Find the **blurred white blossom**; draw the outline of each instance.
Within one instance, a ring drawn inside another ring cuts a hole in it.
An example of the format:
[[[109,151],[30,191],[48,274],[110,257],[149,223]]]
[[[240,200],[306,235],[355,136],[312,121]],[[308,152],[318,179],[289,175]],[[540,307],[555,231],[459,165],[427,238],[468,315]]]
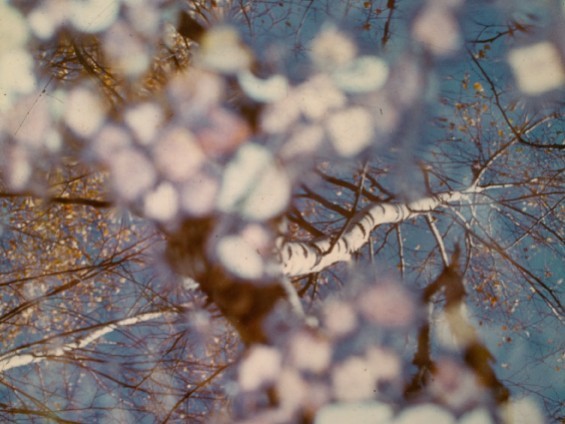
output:
[[[0,58],[7,51],[23,48],[29,37],[29,31],[25,20],[19,11],[11,6],[6,2],[2,2],[0,5]]]
[[[144,200],[144,213],[148,218],[163,222],[169,221],[175,218],[178,211],[178,196],[177,192],[172,184],[165,182],[163,182],[155,189],[145,195]]]
[[[345,403],[336,403],[325,406],[318,411],[315,418],[314,424],[380,424],[389,424],[393,415],[393,411],[389,404],[378,402],[349,402]]]
[[[320,125],[315,124],[313,125],[306,125],[298,126],[289,139],[282,148],[280,152],[281,157],[287,160],[311,155],[311,154],[315,153],[322,143],[324,138],[324,131]]]
[[[536,44],[524,47],[513,49],[509,54],[508,59],[520,90],[526,94],[531,95],[535,95],[539,94],[562,87],[565,83],[565,66],[563,60],[555,46],[549,42],[541,42]]]
[[[333,114],[329,117],[326,124],[330,139],[335,149],[340,156],[351,157],[359,153],[371,143],[373,134],[372,118],[368,111],[361,107],[351,107],[351,108],[340,111]]]
[[[484,392],[483,388],[479,383],[475,375],[468,370],[456,362],[448,358],[441,358],[437,363],[436,372],[430,386],[430,392],[434,397],[453,410],[462,410],[477,403]]]
[[[228,235],[221,238],[217,245],[216,250],[217,255],[220,262],[227,270],[241,279],[254,280],[261,278],[264,273],[264,268],[263,259],[255,247],[241,235]]]
[[[156,179],[156,172],[151,162],[140,152],[132,148],[125,148],[117,151],[109,157],[109,164],[116,192],[123,199],[127,201],[134,200],[152,187]]]
[[[94,152],[98,158],[105,162],[110,162],[114,153],[123,148],[130,146],[131,141],[130,136],[125,129],[116,125],[108,124],[110,125],[104,125],[91,144],[90,147]]]
[[[352,356],[350,358],[334,367],[331,372],[332,384],[334,395],[339,401],[360,401],[370,399],[374,397],[377,389],[377,382],[373,371],[365,359],[360,357]]]
[[[493,420],[490,414],[487,409],[483,408],[476,408],[470,412],[466,413],[459,419],[458,424],[494,424]]]
[[[300,373],[293,369],[283,369],[277,381],[277,388],[280,402],[283,409],[291,411],[295,411],[305,404],[306,400],[311,396],[311,389],[303,379],[300,374]]]
[[[192,135],[188,130],[177,127],[167,131],[159,137],[159,141],[154,146],[153,151],[157,168],[168,178],[174,181],[182,181],[187,179],[198,171],[199,168],[205,160],[205,156]]]
[[[261,126],[266,133],[277,134],[282,133],[288,130],[300,117],[300,106],[299,108],[300,98],[294,92],[281,100],[268,106],[262,116]]]
[[[270,254],[272,251],[272,238],[273,234],[266,229],[263,225],[256,223],[249,223],[242,229],[240,233],[245,240],[252,245],[257,252],[261,254]]]
[[[18,144],[4,150],[4,156],[7,180],[9,186],[15,191],[23,190],[27,184],[31,176],[32,170],[31,159],[30,161],[28,150]],[[0,159],[0,164],[2,164],[2,159]]]
[[[390,381],[400,377],[402,366],[399,356],[392,351],[376,346],[371,346],[366,353],[367,362],[375,375],[375,378],[379,381]]]
[[[338,67],[348,64],[357,55],[357,49],[356,45],[350,38],[333,26],[329,26],[318,34],[312,43],[311,50],[311,56],[313,61],[319,68],[327,70],[332,70]]]
[[[33,33],[38,37],[42,39],[46,39],[51,38],[59,27],[64,24],[71,15],[72,14],[70,0],[43,0],[28,16],[28,22]]]
[[[249,350],[247,355],[242,361],[239,367],[239,374],[238,379],[241,389],[245,391],[249,391],[256,390],[265,385],[274,382],[281,372],[282,356],[276,348],[260,345],[256,345]]]
[[[247,70],[244,70],[238,74],[238,81],[242,89],[247,96],[255,101],[268,103],[279,100],[287,94],[288,88],[288,80],[282,75],[274,75],[265,79],[260,79]]]
[[[72,90],[65,101],[65,107],[64,118],[67,125],[78,135],[86,138],[92,136],[98,130],[105,118],[105,109],[100,99],[91,90],[84,87],[77,87]]]
[[[439,56],[451,54],[457,51],[461,44],[461,38],[459,29],[459,25],[451,9],[442,4],[438,4],[433,1],[428,1],[427,4],[417,17],[413,25],[413,37],[433,53]]]
[[[369,321],[385,326],[396,327],[405,326],[411,324],[416,314],[415,304],[412,298],[400,287],[391,283],[387,283],[371,287],[365,291],[359,301],[359,306],[361,311]]]
[[[247,225],[237,234],[228,235],[221,237],[216,247],[216,252],[219,260],[226,269],[236,276],[242,279],[253,280],[258,280],[264,276],[266,269],[263,255],[269,254],[272,248],[270,243],[271,239],[271,234],[261,225],[252,223]]]
[[[152,141],[159,127],[163,121],[163,112],[161,107],[155,103],[147,102],[148,103],[143,103],[127,110],[125,114],[125,120],[126,122],[141,144],[147,144]]]
[[[26,49],[26,44],[29,38],[29,30],[26,22],[20,12],[3,1],[0,6],[0,111],[8,110],[17,99],[17,95],[30,93],[36,86],[36,82],[33,65],[33,59]]]
[[[225,85],[223,79],[212,73],[195,68],[187,72],[183,72],[173,76],[168,83],[166,91],[169,99],[174,107],[183,119],[189,122],[197,122],[210,111],[210,109],[214,108],[222,98],[225,91]]]
[[[328,341],[320,338],[316,338],[306,333],[299,333],[290,340],[290,355],[294,364],[298,369],[315,373],[320,373],[327,369],[330,364],[332,352],[332,348]]]
[[[238,115],[224,108],[213,108],[202,121],[197,125],[199,128],[195,130],[199,145],[207,156],[215,157],[229,154],[236,150],[238,146],[248,141],[251,132],[249,127],[245,121]]]
[[[45,146],[50,152],[55,153],[60,151],[63,144],[63,140],[60,132],[53,128],[50,128],[46,133],[46,134],[43,138],[43,142]]]
[[[301,111],[306,118],[313,120],[318,120],[324,117],[330,111],[344,106],[346,102],[346,97],[335,85],[329,76],[325,75],[318,75],[301,85],[294,94],[295,95]]]
[[[535,402],[529,398],[525,398],[513,401],[506,404],[502,407],[501,415],[503,419],[503,424],[544,424],[545,420],[541,412]]]
[[[94,33],[102,31],[106,29],[113,24],[117,17],[120,10],[121,4],[120,0],[71,0],[70,4],[71,16],[72,16],[71,23],[77,30],[89,33]]]
[[[159,17],[160,12],[158,9],[158,3],[154,2],[131,0],[122,0],[128,6],[126,11],[128,19],[132,26],[137,31],[148,37],[155,37],[159,29],[160,15]]]
[[[6,110],[15,100],[17,95],[30,93],[36,86],[36,81],[33,69],[33,59],[25,50],[11,50],[0,54],[0,92],[4,94],[0,98],[0,110]]]
[[[201,172],[184,182],[180,190],[181,202],[181,209],[189,215],[198,217],[203,216],[212,212],[216,205],[220,184],[218,179]]]
[[[201,41],[201,47],[199,53],[199,61],[202,66],[221,73],[232,74],[249,68],[252,61],[252,54],[242,42],[236,29],[229,26],[218,26],[206,32]]]
[[[358,322],[356,313],[348,302],[336,300],[330,300],[324,307],[324,323],[332,335],[339,337],[344,336],[354,331]]]
[[[334,71],[331,75],[337,87],[349,93],[361,93],[380,89],[385,83],[389,74],[389,67],[385,61],[375,56],[364,56],[356,59],[344,66]]]
[[[4,114],[0,113],[0,119],[5,120],[6,129],[15,136],[19,142],[28,147],[38,149],[45,146],[46,136],[51,126],[51,119],[48,101],[38,101],[40,94],[36,92],[25,96],[16,101],[12,108]]]
[[[393,424],[411,424],[422,423],[445,424],[455,424],[456,421],[452,415],[444,409],[437,405],[431,404],[425,404],[404,409],[397,418],[393,420]]]
[[[137,77],[147,70],[151,60],[147,43],[137,35],[133,28],[123,21],[119,20],[114,23],[109,29],[104,32],[103,45],[104,52],[112,62],[113,69],[129,77]]]
[[[220,210],[227,212],[238,212],[248,219],[263,220],[270,218],[282,212],[289,201],[291,188],[289,179],[285,172],[275,163],[269,150],[255,143],[248,143],[241,147],[236,155],[226,167],[218,199],[218,206]]]

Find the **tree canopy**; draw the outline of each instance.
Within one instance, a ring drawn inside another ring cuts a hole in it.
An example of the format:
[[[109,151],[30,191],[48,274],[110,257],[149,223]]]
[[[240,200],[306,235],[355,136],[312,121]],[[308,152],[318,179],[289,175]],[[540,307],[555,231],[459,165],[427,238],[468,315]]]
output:
[[[5,0],[0,3],[0,419],[4,422],[176,422],[315,423],[356,422],[527,423],[563,422],[563,255],[565,32],[565,5],[556,0],[297,1],[167,0]]]

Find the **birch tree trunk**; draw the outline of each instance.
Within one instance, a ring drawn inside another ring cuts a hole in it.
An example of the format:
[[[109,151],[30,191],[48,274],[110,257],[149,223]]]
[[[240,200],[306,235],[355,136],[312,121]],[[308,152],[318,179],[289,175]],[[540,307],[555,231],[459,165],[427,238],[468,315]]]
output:
[[[162,311],[160,312],[150,312],[141,314],[120,320],[90,327],[79,330],[74,330],[74,333],[86,333],[82,336],[74,336],[72,342],[68,342],[62,341],[57,347],[42,347],[43,342],[34,343],[35,346],[18,349],[0,356],[0,374],[21,367],[42,362],[51,359],[62,358],[67,354],[72,355],[74,351],[86,348],[98,340],[107,335],[122,328],[135,325],[173,315],[175,313],[171,311]],[[59,337],[63,338],[63,334]]]
[[[435,210],[440,207],[471,199],[470,196],[479,191],[475,188],[470,188],[464,191],[451,191],[428,197],[407,203],[376,203],[365,208],[356,215],[340,237],[336,240],[330,235],[317,240],[304,242],[296,241],[282,243],[280,247],[281,259],[283,266],[283,272],[286,276],[293,277],[322,271],[335,263],[349,261],[354,253],[360,250],[369,240],[371,232],[380,225],[397,223],[405,221]]]

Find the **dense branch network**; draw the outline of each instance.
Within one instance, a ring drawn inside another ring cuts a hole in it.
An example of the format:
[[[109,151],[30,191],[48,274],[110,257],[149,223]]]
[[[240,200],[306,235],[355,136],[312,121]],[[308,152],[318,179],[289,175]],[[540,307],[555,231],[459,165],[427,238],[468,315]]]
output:
[[[442,304],[453,333],[466,339],[456,357],[504,402],[509,396],[491,364],[492,357],[462,308],[472,293],[498,284],[497,258],[527,282],[520,299],[540,298],[559,321],[564,317],[558,289],[543,278],[535,260],[525,264],[523,251],[536,242],[558,255],[548,238],[564,239],[555,224],[563,201],[558,182],[564,173],[553,164],[542,173],[532,169],[557,158],[563,147],[551,125],[562,120],[557,111],[521,116],[491,73],[488,51],[500,39],[534,32],[536,27],[513,20],[501,27],[482,26],[474,44],[484,46],[478,54],[469,52],[468,64],[493,97],[466,74],[456,99],[437,99],[451,110],[432,124],[433,153],[419,163],[424,181],[418,190],[397,193],[386,154],[359,173],[323,172],[310,162],[348,163],[370,153],[397,149],[386,143],[402,138],[404,165],[410,162],[422,129],[430,82],[444,58],[463,51],[461,24],[472,8],[460,2],[402,2],[381,0],[362,2],[209,2],[189,2],[190,15],[176,3],[165,14],[152,2],[110,2],[111,20],[97,29],[90,27],[105,17],[99,13],[88,25],[69,15],[57,20],[47,6],[7,6],[24,35],[11,46],[27,58],[24,49],[38,41],[41,67],[48,69],[47,82],[34,100],[33,89],[3,95],[18,108],[15,129],[0,123],[0,145],[10,152],[0,162],[9,189],[2,187],[1,247],[10,258],[3,260],[0,323],[10,334],[0,342],[0,385],[7,387],[10,405],[0,402],[0,413],[34,415],[68,423],[49,407],[56,389],[40,387],[25,367],[34,367],[42,378],[62,369],[88,379],[99,393],[118,387],[121,409],[136,411],[124,421],[150,416],[163,422],[181,419],[192,409],[202,418],[227,396],[216,387],[199,402],[191,402],[238,357],[251,380],[237,391],[267,395],[269,407],[280,406],[293,395],[305,423],[326,403],[352,400],[336,382],[342,373],[366,382],[365,353],[365,334],[399,330],[397,315],[419,314],[423,305]],[[341,270],[336,264],[363,260],[362,249],[399,263],[400,279],[426,288],[419,302],[400,285],[374,278],[363,288],[377,304],[389,290],[407,300],[402,311],[393,301],[359,313],[360,300],[344,292],[333,318],[349,317],[352,323],[307,320],[316,308],[331,310],[323,301],[310,308],[309,301],[319,300],[315,281],[344,278],[346,285],[382,268]],[[432,357],[431,317],[420,330],[413,362],[417,369],[413,392],[424,392],[428,372],[442,372],[442,365]],[[331,9],[334,16],[342,14],[368,33],[359,47],[339,24],[318,29],[319,17]],[[79,405],[95,416],[97,408],[112,409],[102,402],[84,406],[65,379],[61,392],[70,393],[68,405],[57,408],[74,418]],[[262,49],[260,35],[272,32],[295,38],[294,49]],[[92,183],[68,169],[74,161],[94,161],[101,176]],[[323,380],[325,398],[316,405],[297,402],[294,387],[318,390]],[[269,270],[257,278],[236,273],[255,252],[259,270]],[[362,396],[374,400],[380,396],[381,364]],[[524,171],[513,153],[515,148],[526,149],[524,157],[548,155]],[[24,22],[29,17],[50,16],[53,34]],[[284,213],[295,226],[275,242],[278,219]],[[287,64],[291,54],[308,52],[309,64]],[[448,252],[464,244],[466,259],[460,265]],[[260,422],[263,401],[244,402]],[[396,34],[404,32],[412,47],[397,51]],[[175,34],[160,33],[172,15],[178,16]],[[381,339],[376,350],[396,360],[406,353],[390,352]],[[134,212],[133,220],[118,218],[113,207]],[[430,237],[422,250],[415,246],[423,228]],[[253,161],[264,162],[252,178],[245,172]],[[391,312],[392,321],[380,321],[372,309]],[[224,241],[232,242],[229,259],[217,247]],[[227,202],[216,199],[233,190],[241,195]],[[303,356],[289,340],[306,340]],[[48,129],[58,133],[54,143],[43,143]],[[321,31],[309,46],[302,34]],[[438,89],[449,98],[454,80]],[[372,56],[363,44],[375,45],[383,47]],[[153,243],[156,261],[143,255]],[[38,391],[50,402],[34,401],[32,393]],[[527,74],[519,79],[526,89],[532,80]],[[269,205],[270,192],[284,192]],[[361,373],[341,372],[350,364]],[[435,137],[445,128],[447,143]],[[97,2],[76,2],[79,9]],[[311,171],[322,179],[301,177]],[[24,407],[30,398],[37,411]],[[409,15],[405,28],[396,24]],[[96,93],[103,90],[109,106]],[[297,291],[301,277],[309,281]],[[401,326],[417,325],[408,318]]]
[[[377,203],[366,207],[354,217],[348,228],[334,244],[332,249],[332,235],[315,240],[306,242],[294,241],[284,242],[280,247],[280,251],[284,274],[293,277],[321,271],[338,262],[349,261],[354,253],[361,249],[369,240],[371,232],[380,225],[398,223],[435,210],[442,205],[469,200],[477,190],[471,189],[463,191],[451,191],[407,203]]]
[[[501,245],[491,238],[487,239],[480,235],[469,225],[468,221],[455,206],[465,204],[471,206],[480,202],[496,206],[497,202],[488,196],[488,191],[500,189],[501,185],[494,184],[481,186],[477,185],[478,179],[475,179],[475,184],[462,191],[454,190],[404,203],[374,202],[356,214],[346,227],[335,236],[333,234],[308,241],[280,241],[279,248],[283,272],[287,277],[297,277],[320,272],[339,262],[349,262],[358,251],[371,241],[371,232],[381,225],[400,223],[436,211],[440,208],[446,208],[453,211],[455,217],[471,236],[477,239],[484,245],[492,248],[525,274],[532,290],[543,299],[555,316],[561,320],[564,312],[563,306],[554,291],[538,277],[514,260]],[[503,188],[519,187],[521,183],[505,184]],[[437,241],[440,238],[436,228],[431,226]],[[445,248],[442,243],[439,245],[445,262]]]

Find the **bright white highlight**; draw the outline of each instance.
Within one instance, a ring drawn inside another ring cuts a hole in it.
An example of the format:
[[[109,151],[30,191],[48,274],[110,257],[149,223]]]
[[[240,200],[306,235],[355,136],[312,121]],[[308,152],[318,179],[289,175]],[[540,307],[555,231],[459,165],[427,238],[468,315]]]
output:
[[[520,424],[544,424],[545,420],[536,403],[531,398],[524,398],[510,403],[503,406],[502,415],[505,423]]]
[[[156,173],[153,166],[143,154],[134,149],[121,149],[112,155],[109,162],[116,191],[120,197],[127,201],[132,201],[149,189],[154,184],[156,177]]]
[[[262,115],[261,127],[267,132],[275,134],[284,132],[300,118],[300,111],[299,100],[296,95],[292,94],[279,101],[269,106]]]
[[[70,4],[68,0],[48,0],[44,1],[28,15],[28,22],[32,31],[38,38],[47,39],[53,36],[57,28],[63,24],[68,19],[71,12],[70,8]]]
[[[219,183],[217,179],[203,173],[199,173],[187,182],[185,182],[181,189],[181,206],[184,211],[193,216],[203,216],[213,211],[216,205],[216,201],[219,190]]]
[[[375,424],[389,424],[393,415],[393,411],[391,407],[383,403],[375,402],[355,402],[353,403],[338,403],[326,405],[318,411],[315,419],[314,424],[339,424],[352,423]]]
[[[458,424],[493,424],[493,421],[487,409],[481,408],[480,409],[476,409],[466,414],[458,420]]]
[[[250,65],[252,60],[251,54],[242,43],[238,33],[234,28],[227,26],[221,26],[206,32],[201,42],[200,61],[203,66],[222,73],[231,74],[247,69]]]
[[[327,127],[333,146],[340,156],[351,157],[359,153],[371,143],[373,132],[373,128],[371,120],[371,116],[368,111],[360,107],[354,107],[338,112],[330,116],[327,122]]]
[[[120,8],[120,0],[75,0],[70,4],[71,12],[71,23],[77,30],[89,33],[94,33],[102,31],[108,28],[117,18]]]
[[[19,11],[4,2],[0,6],[0,56],[7,51],[23,47],[29,37],[29,33],[26,22],[24,18]]]
[[[124,149],[130,146],[130,136],[126,130],[116,125],[105,125],[97,135],[95,140],[92,144],[91,147],[100,159],[106,162],[111,162],[114,153],[121,149]]]
[[[459,27],[458,23],[450,9],[444,5],[432,2],[428,2],[429,3],[416,19],[413,29],[413,34],[416,39],[433,53],[439,56],[451,54],[457,51],[461,44],[461,37],[459,33]]]
[[[367,361],[370,368],[373,372],[377,381],[390,381],[399,377],[402,370],[402,364],[398,356],[393,352],[380,347],[373,346],[369,348],[366,354]]]
[[[226,167],[218,200],[219,209],[226,212],[233,212],[237,211],[247,218],[255,220],[263,220],[268,219],[282,212],[286,206],[290,197],[291,188],[288,176],[274,162],[269,150],[257,144],[249,143],[240,148],[236,156]]]
[[[311,47],[311,56],[314,63],[321,68],[331,70],[349,63],[357,55],[357,48],[354,42],[348,37],[334,27],[330,27],[320,33],[314,40]]]
[[[27,52],[22,49],[14,49],[0,54],[0,93],[3,93],[0,97],[0,111],[8,110],[19,94],[26,94],[32,92],[36,86],[36,81],[33,69],[33,59]]]
[[[163,113],[161,108],[155,103],[144,103],[126,111],[125,118],[126,122],[141,144],[147,144],[152,141],[157,131],[163,120]]]
[[[329,77],[325,75],[319,75],[301,85],[294,95],[299,103],[300,110],[305,117],[312,120],[317,120],[322,118],[331,110],[344,106],[346,102],[346,97],[335,85]]]
[[[329,300],[324,307],[324,324],[331,334],[337,337],[345,336],[355,330],[358,322],[356,313],[348,303],[338,300]]]
[[[265,79],[258,78],[250,72],[246,70],[238,74],[238,80],[241,87],[248,96],[255,101],[269,103],[283,98],[288,93],[288,81],[283,75],[275,75]]]
[[[374,396],[374,392],[377,382],[374,374],[367,363],[364,358],[352,356],[343,363],[335,367],[332,371],[332,385],[335,397],[341,401],[361,401],[370,399]]]
[[[156,164],[160,171],[167,177],[174,181],[182,181],[195,174],[206,158],[189,131],[181,128],[176,128],[165,133],[160,140],[155,146],[154,153]]]
[[[455,424],[455,420],[453,416],[444,409],[436,405],[430,404],[426,404],[405,409],[394,421],[394,424],[406,424],[423,423],[446,424]]]
[[[310,155],[313,153],[319,148],[323,141],[324,135],[324,131],[320,125],[314,124],[316,125],[309,125],[298,127],[290,138],[286,143],[281,150],[280,155],[287,160],[292,158]]]
[[[361,298],[359,304],[359,309],[367,319],[379,325],[389,327],[401,327],[411,324],[416,312],[414,303],[406,291],[399,284],[386,283],[373,286],[367,290]]]
[[[19,142],[32,149],[44,148],[51,124],[51,114],[48,101],[37,101],[39,95],[36,90],[33,94],[28,95],[18,100],[6,114],[0,114],[0,120],[4,121],[7,129],[12,133]]]
[[[104,119],[105,114],[104,108],[98,97],[89,90],[83,87],[73,89],[66,100],[66,108],[64,114],[65,121],[69,127],[78,135],[85,138],[93,135],[98,130]]]
[[[140,37],[136,35],[133,28],[122,21],[118,21],[104,32],[103,47],[105,52],[111,60],[114,68],[127,76],[136,77],[146,71],[151,59],[149,55],[148,46]]]
[[[312,397],[311,389],[303,379],[298,371],[292,369],[284,368],[277,380],[277,388],[282,410],[293,411],[304,405],[306,399],[311,399]]]
[[[389,68],[386,62],[379,58],[372,56],[364,56],[355,60],[346,66],[337,70],[331,74],[333,80],[338,88],[350,93],[361,93],[380,89],[385,83],[389,74]]]
[[[330,364],[332,352],[331,346],[328,341],[315,338],[308,334],[304,333],[300,333],[293,337],[290,343],[290,352],[294,365],[300,370],[316,373],[320,373],[326,370]]]
[[[29,156],[27,151],[28,150],[17,144],[7,151],[6,157],[8,158],[7,164],[7,176],[8,184],[15,190],[23,190],[31,177],[32,169]]]
[[[565,70],[558,51],[554,45],[548,42],[543,42],[526,47],[513,49],[509,54],[508,59],[520,90],[526,94],[531,95],[541,94],[551,90],[557,89],[565,84]]]
[[[265,384],[273,382],[279,375],[281,371],[282,357],[279,351],[275,348],[259,345],[257,345],[250,349],[248,356],[244,358],[239,368],[239,383],[242,390],[247,391],[257,390]]]
[[[230,235],[222,238],[218,244],[216,249],[219,260],[225,267],[229,271],[240,278],[249,280],[260,279],[263,275],[263,260],[253,245],[243,237],[239,235]]]
[[[169,183],[161,183],[156,189],[146,195],[144,199],[144,212],[147,217],[163,222],[169,221],[175,217],[178,211],[178,195],[174,187]]]

